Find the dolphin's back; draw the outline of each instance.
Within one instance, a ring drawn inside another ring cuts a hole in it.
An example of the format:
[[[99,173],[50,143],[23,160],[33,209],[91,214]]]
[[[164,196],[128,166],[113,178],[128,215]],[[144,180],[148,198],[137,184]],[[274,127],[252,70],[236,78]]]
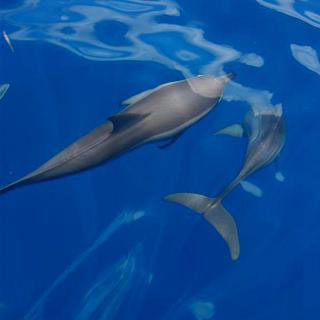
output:
[[[205,110],[217,101],[221,97],[208,97],[202,96],[194,91],[190,86],[188,80],[180,81],[169,85],[163,86],[155,90],[150,94],[130,107],[129,112],[136,113],[145,113],[161,115],[166,113],[178,112],[179,118],[182,120],[187,120],[191,117],[193,117]]]
[[[215,202],[220,201],[236,187],[239,183],[242,180],[257,170],[267,165],[274,160],[281,150],[284,144],[285,136],[285,130],[281,107],[280,105],[273,108],[262,108],[259,112],[255,113],[251,110],[247,115],[245,121],[245,131],[249,138],[249,140],[244,163],[239,173],[216,198]]]
[[[253,116],[252,114],[248,115],[251,119],[249,123],[249,142],[246,155],[246,160],[242,172],[247,175],[267,165],[274,160],[281,150],[284,144],[285,136],[285,128],[282,113],[276,113],[276,110],[271,110],[271,112],[264,114],[260,114]]]
[[[31,173],[32,181],[42,180],[67,174],[81,170],[89,166],[93,166],[104,160],[108,153],[110,153],[110,149],[105,147],[110,136],[113,128],[112,122],[108,121],[107,122],[98,127],[69,146],[45,163],[35,171]]]
[[[65,175],[79,171],[85,168],[93,166],[104,160],[108,156],[107,153],[113,153],[110,149],[105,146],[109,143],[108,138],[109,140],[113,127],[112,122],[108,121],[106,123],[98,127],[69,146],[34,171],[20,179],[0,189],[0,192],[6,192],[19,185],[27,183],[31,183]]]
[[[137,114],[142,113],[149,114],[148,118],[143,125],[143,129],[150,138],[148,141],[171,136],[175,130],[178,132],[194,123],[209,112],[215,104],[219,101],[220,97],[205,97],[193,91],[186,79],[169,85],[163,86],[158,89],[154,90],[150,94],[126,109],[127,112]]]

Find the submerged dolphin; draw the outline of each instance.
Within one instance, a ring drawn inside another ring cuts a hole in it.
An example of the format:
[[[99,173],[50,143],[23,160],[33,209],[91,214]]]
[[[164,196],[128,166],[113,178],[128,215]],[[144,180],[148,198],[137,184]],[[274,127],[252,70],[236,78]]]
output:
[[[171,194],[165,197],[166,200],[178,203],[190,208],[199,213],[204,214],[204,218],[217,229],[218,232],[228,244],[232,259],[236,260],[239,256],[240,252],[240,247],[237,228],[235,221],[225,208],[222,206],[221,202],[225,196],[231,192],[242,180],[257,170],[267,165],[274,160],[281,150],[284,144],[285,136],[284,124],[281,105],[278,105],[274,108],[262,108],[255,113],[251,111],[247,115],[244,126],[237,124],[224,129],[218,132],[218,134],[225,134],[240,137],[246,134],[249,138],[245,160],[242,168],[234,180],[215,198],[209,198],[200,194],[186,193],[179,193]]]
[[[148,142],[164,139],[171,139],[171,141],[162,147],[167,146],[176,140],[178,136],[184,130],[203,117],[218,103],[221,98],[225,84],[233,78],[233,74],[229,73],[219,77],[201,76],[162,85],[154,89],[135,96],[123,102],[127,107],[122,111],[112,116],[104,123],[66,148],[34,171],[20,179],[2,188],[0,193],[22,184],[32,183],[69,174],[95,166],[120,154]]]

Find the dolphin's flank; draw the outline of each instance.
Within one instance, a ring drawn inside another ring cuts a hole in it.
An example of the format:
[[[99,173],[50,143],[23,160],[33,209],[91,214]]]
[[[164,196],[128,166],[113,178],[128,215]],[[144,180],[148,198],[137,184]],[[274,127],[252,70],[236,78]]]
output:
[[[100,164],[116,156],[148,142],[164,139],[169,139],[168,145],[176,139],[186,129],[206,115],[218,102],[222,95],[225,84],[234,76],[230,73],[219,77],[201,76],[162,85],[156,88],[135,96],[125,101],[126,109],[112,116],[103,124],[69,146],[34,171],[18,180],[2,188],[0,192],[4,192],[23,184],[32,183],[74,173]]]

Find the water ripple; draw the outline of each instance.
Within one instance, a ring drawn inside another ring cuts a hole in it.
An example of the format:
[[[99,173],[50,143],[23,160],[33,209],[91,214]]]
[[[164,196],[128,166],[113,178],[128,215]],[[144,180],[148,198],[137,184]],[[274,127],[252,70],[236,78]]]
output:
[[[86,1],[57,1],[53,2],[48,0],[36,1],[29,0],[18,10],[6,10],[6,22],[19,28],[9,36],[14,40],[42,40],[65,48],[87,59],[106,61],[124,60],[151,61],[161,63],[169,68],[181,71],[185,77],[201,73],[221,73],[223,64],[236,60],[249,65],[259,67],[263,66],[263,59],[254,53],[243,53],[229,46],[214,43],[205,39],[203,29],[175,24],[159,23],[155,20],[162,16],[181,16],[181,11],[177,3],[169,0],[149,1],[134,0],[130,1],[105,1],[97,0],[88,5]],[[119,41],[116,45],[110,41],[118,28],[103,28],[104,37],[97,35],[97,26],[110,21],[116,22],[124,27],[125,32],[121,35],[123,41]],[[167,42],[169,38],[172,42],[169,51]],[[33,8],[30,10],[31,3]]]
[[[294,58],[301,64],[310,70],[315,72],[320,75],[320,64],[317,53],[312,47],[308,46],[300,46],[295,44],[291,44],[290,48]]]
[[[44,0],[36,1],[29,0],[18,10],[6,10],[5,20],[8,24],[15,26],[18,30],[10,34],[11,39],[17,41],[45,41],[64,48],[86,59],[101,61],[124,61],[128,60],[156,62],[174,70],[180,71],[184,77],[188,77],[200,74],[208,74],[215,75],[223,73],[223,68],[225,64],[235,61],[254,67],[262,67],[265,59],[253,52],[242,52],[228,45],[217,44],[205,38],[205,31],[199,27],[179,24],[158,22],[159,18],[165,16],[180,16],[182,11],[176,2],[169,0],[144,1],[140,0],[110,1],[95,0],[89,6],[86,0],[56,1]],[[245,87],[240,84],[233,82],[227,92],[227,100],[244,101],[254,108],[260,103],[266,106],[271,106],[272,93]],[[264,0],[257,0],[264,5]]]
[[[300,9],[297,5],[298,1],[293,0],[256,0],[259,4],[265,7],[285,14],[298,19],[315,27],[320,28],[320,14],[312,12],[308,10]],[[304,3],[303,7],[312,5],[302,0],[299,1]]]

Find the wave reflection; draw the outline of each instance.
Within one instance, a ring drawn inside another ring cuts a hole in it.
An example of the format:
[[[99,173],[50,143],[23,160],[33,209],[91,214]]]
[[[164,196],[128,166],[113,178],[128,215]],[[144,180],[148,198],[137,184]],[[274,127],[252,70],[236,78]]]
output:
[[[267,8],[272,9],[290,16],[298,19],[315,27],[320,28],[320,11],[319,14],[315,13],[308,10],[301,10],[295,5],[296,1],[294,0],[256,0],[259,4]],[[303,2],[305,7],[309,5],[305,2],[307,1],[300,0],[299,2]]]
[[[88,6],[88,1],[83,0],[59,1],[42,0],[34,3],[32,10],[27,6],[6,13],[5,20],[8,24],[15,26],[18,30],[10,34],[11,39],[17,41],[45,41],[65,48],[86,59],[102,61],[124,61],[128,60],[157,62],[171,69],[180,71],[185,78],[200,74],[208,74],[215,75],[224,73],[223,68],[225,64],[234,61],[254,67],[263,67],[264,59],[255,53],[243,53],[238,50],[227,45],[216,44],[206,39],[204,35],[205,31],[198,27],[168,23],[159,22],[160,19],[166,16],[180,16],[182,11],[176,2],[169,0],[136,0],[110,1],[94,0]],[[271,102],[272,93],[247,87],[233,81],[227,90],[225,99],[229,101],[243,101],[247,103],[253,108],[257,108],[259,103],[265,106],[274,106]]]
[[[312,47],[308,46],[300,46],[295,44],[291,44],[290,48],[294,58],[300,63],[304,66],[310,70],[320,74],[320,64],[317,53]]]
[[[87,59],[106,61],[126,60],[151,61],[161,63],[169,68],[181,71],[186,78],[201,73],[220,73],[224,63],[236,60],[252,66],[259,67],[263,65],[263,59],[254,53],[243,53],[231,47],[213,43],[205,39],[203,30],[195,27],[156,22],[158,18],[166,16],[179,16],[181,11],[177,3],[169,0],[149,1],[134,0],[130,1],[103,1],[99,0],[93,1],[88,5],[86,1],[77,0],[72,2],[43,0],[38,2],[33,2],[33,7],[30,11],[30,4],[24,6],[18,10],[7,10],[5,18],[6,22],[20,29],[9,35],[14,40],[42,40],[63,47]],[[109,42],[119,27],[125,30],[116,45]],[[110,25],[99,32],[99,28],[106,22],[116,22],[115,28]],[[170,50],[168,50],[168,41],[170,41]]]

